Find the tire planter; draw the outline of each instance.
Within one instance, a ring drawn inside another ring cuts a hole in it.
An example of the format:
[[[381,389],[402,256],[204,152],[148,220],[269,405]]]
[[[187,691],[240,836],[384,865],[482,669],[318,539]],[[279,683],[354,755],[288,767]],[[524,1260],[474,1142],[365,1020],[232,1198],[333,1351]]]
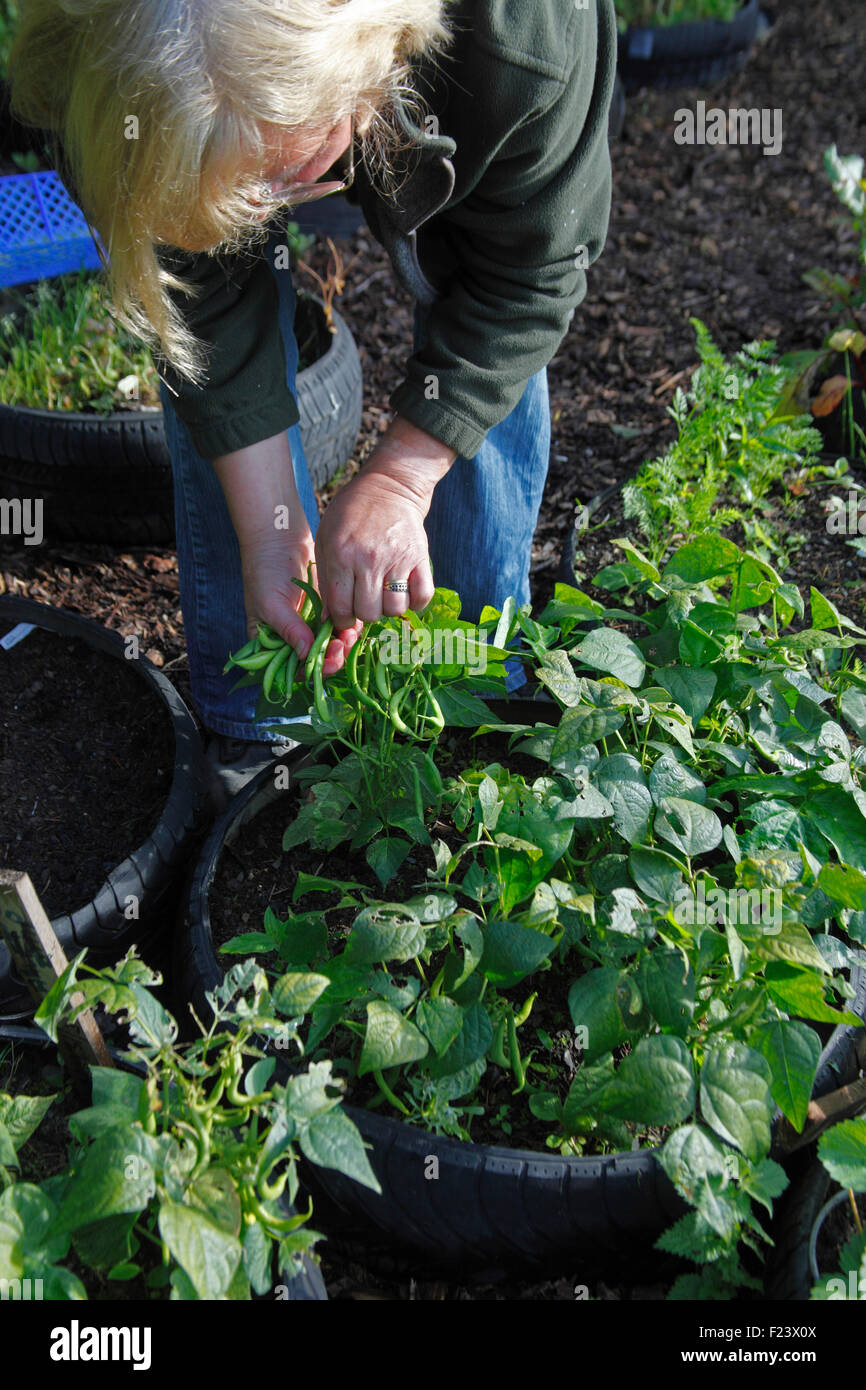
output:
[[[761,13],[759,0],[748,0],[731,21],[709,20],[663,26],[631,26],[625,33],[618,35],[618,67],[627,96],[644,87],[664,89],[683,86],[697,86],[716,81],[742,68],[757,37],[766,30],[770,22]]]
[[[143,656],[131,664],[124,659],[124,639],[104,627],[67,611],[16,597],[0,596],[0,620],[10,624],[26,622],[62,635],[78,638],[95,649],[130,664],[153,693],[157,695],[172,723],[175,745],[172,782],[161,818],[149,838],[111,871],[92,900],[52,920],[52,926],[68,956],[88,947],[92,964],[104,964],[121,956],[131,944],[151,938],[170,918],[181,872],[203,824],[207,808],[203,782],[201,742],[192,715],[170,681]],[[29,1018],[33,1012],[30,998],[12,966],[5,944],[0,943],[0,1022]],[[139,919],[127,920],[123,908],[126,897],[133,893],[139,900]]]
[[[628,1273],[630,1280],[657,1274],[664,1257],[651,1248],[662,1231],[687,1210],[650,1150],[583,1159],[470,1143],[433,1135],[424,1130],[350,1105],[347,1111],[371,1147],[370,1160],[383,1188],[381,1197],[336,1173],[305,1164],[305,1179],[313,1196],[317,1228],[347,1234],[352,1228],[366,1243],[375,1238],[432,1267],[454,1270],[505,1268],[523,1273],[577,1269],[589,1279]],[[236,796],[212,828],[192,873],[185,912],[179,925],[176,988],[203,1020],[209,1013],[205,994],[218,986],[225,974],[214,953],[208,896],[221,854],[245,822],[292,789],[276,790],[272,768],[266,768]],[[549,701],[488,701],[502,717],[547,720],[555,718]],[[311,753],[302,747],[282,760],[291,769]],[[438,1160],[438,1180],[425,1179],[431,1155]]]
[[[102,416],[0,404],[0,496],[8,499],[40,497],[44,502],[44,530],[48,539],[103,540],[119,545],[171,546],[174,542],[174,510],[172,473],[161,408],[154,406]],[[361,365],[354,339],[344,319],[334,311],[336,333],[332,336],[325,326],[321,301],[308,295],[300,301],[314,306],[323,355],[297,375],[296,388],[302,437],[313,486],[322,488],[350,457],[360,428],[362,404]]]
[[[358,1107],[345,1107],[370,1147],[370,1160],[383,1189],[380,1197],[333,1170],[305,1165],[304,1180],[314,1200],[316,1225],[351,1242],[390,1247],[408,1260],[442,1272],[507,1270],[524,1275],[580,1271],[582,1280],[627,1278],[630,1283],[672,1275],[684,1268],[653,1249],[656,1238],[687,1209],[650,1149],[583,1159],[458,1141]],[[212,939],[209,895],[224,847],[231,843],[243,825],[292,789],[276,790],[270,767],[244,787],[213,826],[193,870],[177,938],[176,984],[179,998],[186,998],[200,1019],[209,1016],[206,995],[224,978]],[[821,1055],[813,1092],[818,1097],[852,1080],[859,1069],[857,1049],[866,1030],[848,1024],[835,1028]],[[488,702],[503,719],[555,720],[549,701],[515,699]],[[852,976],[855,1012],[866,1015],[866,972],[857,969]],[[290,770],[312,755],[302,747],[281,760]]]

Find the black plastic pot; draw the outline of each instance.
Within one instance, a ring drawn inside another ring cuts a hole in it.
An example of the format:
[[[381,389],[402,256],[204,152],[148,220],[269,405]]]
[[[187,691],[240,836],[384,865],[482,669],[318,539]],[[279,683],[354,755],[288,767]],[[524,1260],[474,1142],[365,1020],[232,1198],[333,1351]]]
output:
[[[643,87],[666,88],[704,85],[742,69],[757,37],[769,27],[769,19],[761,13],[759,0],[748,0],[731,21],[707,20],[664,26],[632,26],[618,37],[618,68],[628,96]]]
[[[160,821],[148,839],[112,870],[93,899],[54,919],[52,925],[68,957],[87,947],[91,964],[104,964],[119,957],[134,942],[146,942],[171,920],[181,872],[206,818],[207,804],[203,788],[201,742],[192,716],[170,680],[144,657],[126,662],[124,640],[117,634],[76,614],[19,597],[1,596],[0,621],[4,626],[27,622],[56,633],[78,639],[130,666],[162,703],[173,727],[175,746],[172,783]],[[27,1019],[33,1012],[28,993],[12,967],[6,946],[0,942],[0,1020]],[[123,913],[129,894],[138,898],[138,919],[130,920]],[[27,869],[26,865],[8,866]]]
[[[144,407],[103,416],[0,404],[0,497],[43,499],[46,538],[108,541],[114,544],[169,546],[175,542],[172,472],[161,407]],[[312,318],[317,329],[322,355],[297,375],[296,390],[305,455],[314,487],[323,487],[350,458],[361,424],[362,388],[360,359],[351,331],[341,315],[334,311],[335,335],[326,328],[321,301],[312,296],[299,297],[297,335],[307,334]]]

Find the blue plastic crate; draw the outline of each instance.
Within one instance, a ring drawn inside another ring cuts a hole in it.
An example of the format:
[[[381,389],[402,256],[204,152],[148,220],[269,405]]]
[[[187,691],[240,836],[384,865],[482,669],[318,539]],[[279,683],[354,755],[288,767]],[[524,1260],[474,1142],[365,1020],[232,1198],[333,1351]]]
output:
[[[70,197],[58,174],[54,170],[0,177],[0,286],[10,286],[83,269],[99,269],[101,264],[98,250],[83,213]]]

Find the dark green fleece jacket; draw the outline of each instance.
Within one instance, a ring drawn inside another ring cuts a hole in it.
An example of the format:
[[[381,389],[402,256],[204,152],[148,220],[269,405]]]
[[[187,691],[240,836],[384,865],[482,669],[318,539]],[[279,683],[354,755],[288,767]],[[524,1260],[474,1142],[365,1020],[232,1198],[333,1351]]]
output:
[[[611,173],[606,131],[616,66],[616,26],[613,0],[452,0],[447,9],[456,37],[438,64],[416,64],[417,87],[430,113],[420,129],[401,117],[413,140],[393,196],[377,188],[362,165],[356,171],[356,195],[374,235],[387,249],[397,278],[430,312],[424,344],[406,362],[404,379],[389,398],[393,410],[469,459],[476,454],[488,432],[512,411],[532,375],[551,361],[586,290],[585,270],[603,250],[610,212]],[[182,380],[159,355],[155,361],[199,453],[209,459],[270,437],[298,421],[297,405],[285,384],[285,356],[278,325],[275,276],[261,254],[186,253],[162,247],[159,258],[184,279],[202,287],[199,298],[174,295],[192,331],[211,346],[207,383],[199,389]]]

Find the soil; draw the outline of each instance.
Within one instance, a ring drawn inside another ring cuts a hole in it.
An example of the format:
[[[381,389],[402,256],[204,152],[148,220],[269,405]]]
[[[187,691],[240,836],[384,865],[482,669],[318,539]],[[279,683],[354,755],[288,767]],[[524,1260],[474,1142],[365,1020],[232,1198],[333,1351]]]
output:
[[[148,838],[165,806],[173,773],[174,739],[171,722],[161,701],[124,662],[94,649],[81,640],[37,628],[10,650],[0,653],[0,784],[4,789],[0,837],[0,864],[27,871],[50,918],[78,909],[96,893],[110,871]]]

